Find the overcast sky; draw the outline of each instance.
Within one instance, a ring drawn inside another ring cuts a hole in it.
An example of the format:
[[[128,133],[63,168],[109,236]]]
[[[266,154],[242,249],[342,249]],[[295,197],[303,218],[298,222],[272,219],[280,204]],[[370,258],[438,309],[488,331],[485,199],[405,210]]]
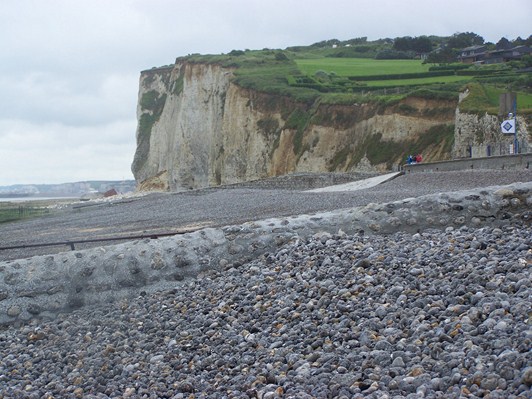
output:
[[[176,57],[194,53],[226,53],[234,49],[284,48],[295,45],[306,45],[332,38],[343,40],[365,36],[370,40],[388,37],[431,35],[448,36],[460,32],[474,32],[494,43],[502,37],[512,40],[519,36],[526,39],[532,32],[532,1],[524,0],[217,0],[0,0],[0,185],[73,182],[87,180],[120,180],[133,178],[130,168],[135,151],[136,109],[140,70],[173,63]]]

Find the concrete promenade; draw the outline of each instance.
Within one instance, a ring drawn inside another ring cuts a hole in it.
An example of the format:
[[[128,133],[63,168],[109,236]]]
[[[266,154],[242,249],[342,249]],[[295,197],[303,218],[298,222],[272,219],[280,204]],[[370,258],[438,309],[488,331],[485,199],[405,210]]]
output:
[[[469,158],[446,161],[405,165],[404,168],[405,173],[434,172],[456,171],[473,170],[529,170],[532,176],[532,152],[526,154],[508,155],[477,158]]]
[[[370,178],[352,182],[332,186],[324,187],[310,190],[306,191],[312,193],[329,192],[350,191],[354,191],[361,190],[373,187],[391,180],[401,175],[403,172],[394,172],[392,173],[384,174],[379,176],[371,177]]]

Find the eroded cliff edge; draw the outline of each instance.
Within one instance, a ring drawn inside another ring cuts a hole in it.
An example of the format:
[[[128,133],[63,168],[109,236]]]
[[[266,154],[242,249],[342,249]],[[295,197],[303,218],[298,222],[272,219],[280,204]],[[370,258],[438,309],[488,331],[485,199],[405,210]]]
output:
[[[288,97],[264,93],[240,87],[233,82],[233,70],[214,64],[185,62],[141,72],[138,108],[137,148],[131,169],[141,189],[177,190],[227,184],[296,172],[317,172],[384,171],[404,162],[404,152],[422,146],[425,160],[442,160],[450,157],[453,142],[456,102],[447,100],[433,100],[411,97],[390,104],[378,103],[343,105],[322,104],[318,101],[306,104],[297,102]]]

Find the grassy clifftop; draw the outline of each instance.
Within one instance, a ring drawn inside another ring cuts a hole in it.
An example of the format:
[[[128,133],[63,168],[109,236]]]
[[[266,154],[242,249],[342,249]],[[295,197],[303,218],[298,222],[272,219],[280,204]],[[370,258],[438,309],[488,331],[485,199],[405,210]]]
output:
[[[432,99],[456,100],[459,93],[469,87],[471,94],[465,106],[472,110],[493,113],[497,107],[499,94],[510,90],[518,92],[518,109],[520,113],[532,114],[532,73],[521,71],[516,64],[504,64],[473,66],[455,63],[440,65],[426,63],[419,59],[375,59],[375,54],[387,48],[380,40],[370,45],[356,45],[342,48],[306,46],[288,48],[284,50],[234,50],[228,54],[212,55],[192,55],[178,58],[176,62],[214,63],[235,69],[234,83],[244,88],[248,88],[267,93],[288,96],[299,102],[312,103],[319,99],[322,104],[393,103],[410,96]]]

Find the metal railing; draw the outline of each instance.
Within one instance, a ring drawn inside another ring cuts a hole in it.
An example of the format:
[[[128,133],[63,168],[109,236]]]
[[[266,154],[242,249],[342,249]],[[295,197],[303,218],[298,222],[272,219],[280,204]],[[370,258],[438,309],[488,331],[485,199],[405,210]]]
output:
[[[5,250],[21,249],[63,245],[64,246],[69,246],[71,250],[75,250],[75,244],[80,244],[100,242],[121,241],[144,239],[157,239],[161,237],[180,235],[196,231],[197,230],[187,230],[183,231],[179,231],[150,234],[127,236],[117,236],[102,238],[72,240],[70,240],[51,242],[45,243],[25,244],[1,247],[0,246],[0,251]]]

